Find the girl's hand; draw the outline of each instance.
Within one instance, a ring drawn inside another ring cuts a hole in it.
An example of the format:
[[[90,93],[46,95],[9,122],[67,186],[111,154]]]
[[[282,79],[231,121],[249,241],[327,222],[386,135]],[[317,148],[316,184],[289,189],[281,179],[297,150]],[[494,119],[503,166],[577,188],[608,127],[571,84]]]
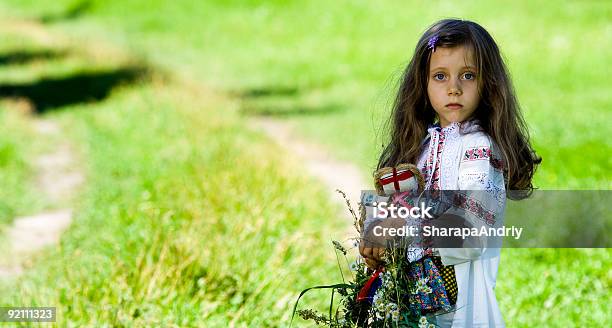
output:
[[[360,243],[359,250],[361,255],[364,257],[367,267],[371,269],[377,269],[382,263],[381,258],[383,253],[385,249],[383,248],[377,248],[367,247],[362,243]]]
[[[379,268],[382,264],[382,262],[379,262],[375,260],[366,258],[365,261],[366,264],[369,269],[375,270]]]
[[[364,258],[367,266],[372,269],[376,269],[383,264],[382,258],[386,248],[381,246],[387,245],[387,242],[394,239],[394,237],[384,236],[386,235],[376,236],[373,232],[373,227],[378,226],[384,229],[389,228],[401,228],[405,223],[404,219],[394,218],[389,218],[387,219],[381,220],[370,226],[370,230],[365,233],[365,237],[361,242],[359,247],[360,253]]]

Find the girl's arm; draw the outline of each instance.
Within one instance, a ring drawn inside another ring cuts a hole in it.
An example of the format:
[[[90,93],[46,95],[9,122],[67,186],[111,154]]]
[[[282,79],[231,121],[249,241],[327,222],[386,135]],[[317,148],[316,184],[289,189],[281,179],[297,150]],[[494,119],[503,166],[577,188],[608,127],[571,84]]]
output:
[[[503,171],[499,154],[496,147],[486,135],[480,134],[475,137],[470,136],[470,139],[463,148],[459,168],[458,192],[453,194],[453,199],[448,201],[453,205],[446,213],[451,216],[457,216],[454,220],[463,220],[462,224],[451,224],[456,227],[460,226],[479,229],[492,227],[496,228],[502,226],[506,195]],[[465,243],[463,248],[439,248],[438,251],[445,265],[453,265],[477,259],[481,257],[487,248],[487,243],[494,241],[485,237],[472,238]]]

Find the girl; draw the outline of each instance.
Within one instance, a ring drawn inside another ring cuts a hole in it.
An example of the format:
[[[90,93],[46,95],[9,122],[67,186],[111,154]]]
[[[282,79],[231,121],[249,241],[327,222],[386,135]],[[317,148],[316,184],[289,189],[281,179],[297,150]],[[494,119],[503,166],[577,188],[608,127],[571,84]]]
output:
[[[532,177],[541,160],[532,149],[526,126],[521,114],[507,70],[495,41],[483,27],[470,21],[445,18],[428,28],[418,42],[414,55],[404,72],[391,116],[391,139],[379,158],[378,168],[396,166],[401,163],[416,163],[426,179],[426,190],[485,190],[481,194],[496,202],[500,211],[485,218],[477,211],[468,214],[475,221],[482,220],[497,225],[502,224],[506,197],[516,199],[527,197],[533,190]],[[434,255],[452,276],[449,280],[456,281],[456,311],[437,317],[437,324],[442,327],[503,327],[504,323],[496,301],[494,290],[500,257],[500,248],[440,248],[425,250],[425,254]],[[362,247],[360,251],[370,268],[378,267],[384,249]]]

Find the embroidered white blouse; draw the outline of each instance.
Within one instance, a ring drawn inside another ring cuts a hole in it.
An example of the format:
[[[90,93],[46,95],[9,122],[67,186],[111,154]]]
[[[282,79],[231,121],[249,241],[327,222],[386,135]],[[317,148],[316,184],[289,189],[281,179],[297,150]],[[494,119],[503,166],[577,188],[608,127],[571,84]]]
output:
[[[476,119],[460,123],[455,122],[444,128],[432,127],[428,129],[429,133],[423,143],[423,152],[419,159],[418,166],[425,176],[427,182],[426,189],[431,189],[436,184],[435,189],[448,190],[485,190],[472,194],[473,200],[485,208],[494,209],[495,213],[484,211],[475,211],[471,208],[452,207],[451,211],[460,211],[459,215],[476,227],[485,226],[498,227],[502,225],[505,205],[505,188],[502,163],[499,150],[490,137],[483,132]],[[506,327],[497,303],[494,291],[500,258],[500,248],[489,248],[485,246],[477,248],[442,248],[436,249],[445,265],[454,265],[458,289],[457,311],[436,317],[439,327]],[[439,171],[434,175],[437,160],[439,163]],[[442,148],[441,152],[437,151],[439,144]]]

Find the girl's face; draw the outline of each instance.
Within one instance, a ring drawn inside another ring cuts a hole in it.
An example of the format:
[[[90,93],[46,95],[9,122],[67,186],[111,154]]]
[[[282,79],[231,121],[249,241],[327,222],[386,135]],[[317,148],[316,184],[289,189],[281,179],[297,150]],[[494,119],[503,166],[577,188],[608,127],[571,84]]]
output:
[[[438,116],[442,127],[445,127],[452,122],[462,122],[471,117],[478,105],[480,100],[480,96],[478,91],[477,74],[473,58],[473,52],[471,47],[461,46],[460,47],[446,48],[438,47],[432,54],[430,60],[430,65],[427,88],[428,97],[431,104]]]

